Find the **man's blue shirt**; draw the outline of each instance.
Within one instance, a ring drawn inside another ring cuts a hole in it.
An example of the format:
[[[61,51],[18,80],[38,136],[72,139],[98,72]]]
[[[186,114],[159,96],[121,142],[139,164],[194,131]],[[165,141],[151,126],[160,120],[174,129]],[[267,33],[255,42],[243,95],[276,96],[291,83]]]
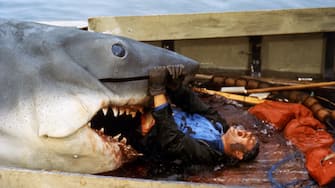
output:
[[[211,147],[218,151],[223,152],[224,150],[224,145],[223,145],[221,137],[224,132],[223,133],[223,128],[221,124],[220,123],[216,123],[214,124],[211,122],[206,118],[198,114],[190,114],[180,110],[181,109],[173,109],[173,116],[179,130],[183,132],[185,134],[195,139],[201,140],[205,142]]]

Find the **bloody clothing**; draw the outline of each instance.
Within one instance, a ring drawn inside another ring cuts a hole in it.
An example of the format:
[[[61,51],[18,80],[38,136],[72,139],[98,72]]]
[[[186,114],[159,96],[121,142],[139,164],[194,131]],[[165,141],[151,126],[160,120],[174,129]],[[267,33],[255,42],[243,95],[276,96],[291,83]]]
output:
[[[139,149],[146,155],[157,155],[164,159],[170,160],[181,159],[184,163],[201,164],[213,164],[223,163],[227,158],[222,149],[220,152],[216,147],[211,147],[212,144],[204,139],[195,139],[179,130],[175,120],[173,116],[171,107],[167,104],[157,108],[152,113],[155,120],[155,124],[148,134],[141,138],[140,143],[144,146]],[[219,122],[221,126],[221,130],[227,130],[227,124],[214,110],[202,102],[194,93],[187,89],[182,87],[176,91],[168,92],[171,102],[191,114],[197,113],[213,121],[213,123]]]

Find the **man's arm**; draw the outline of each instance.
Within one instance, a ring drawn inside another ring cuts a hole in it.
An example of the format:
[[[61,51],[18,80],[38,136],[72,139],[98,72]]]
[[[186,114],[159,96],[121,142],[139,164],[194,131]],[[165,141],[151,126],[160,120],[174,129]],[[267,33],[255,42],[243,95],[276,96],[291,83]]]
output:
[[[156,122],[155,125],[157,129],[157,140],[163,152],[167,155],[173,158],[181,159],[186,162],[197,164],[215,164],[221,161],[219,160],[223,158],[223,153],[215,150],[209,147],[206,143],[198,141],[179,131],[169,108],[170,108],[165,95],[158,95],[154,97],[154,105],[155,109],[153,113]]]
[[[182,83],[184,79],[183,71],[184,67],[183,65],[171,65],[167,67],[169,74],[167,81],[167,93],[172,103],[179,107],[184,111],[192,114],[196,113],[206,117],[208,120],[212,121],[213,125],[216,126],[218,121],[221,125],[225,133],[229,128],[229,127],[224,118],[214,109],[206,104],[192,91],[187,87],[183,86]]]
[[[229,127],[227,123],[223,117],[214,109],[206,104],[192,91],[184,86],[180,86],[180,87],[174,90],[172,90],[168,88],[167,91],[169,97],[172,103],[181,108],[182,110],[192,114],[195,113],[199,114],[205,117],[209,120],[214,124],[218,122],[222,125],[223,131],[226,132],[229,128]]]
[[[167,93],[172,103],[179,107],[184,111],[191,113],[205,114],[203,113],[205,113],[211,108],[206,104],[188,88],[184,86],[180,86],[179,88],[173,89],[167,88]]]

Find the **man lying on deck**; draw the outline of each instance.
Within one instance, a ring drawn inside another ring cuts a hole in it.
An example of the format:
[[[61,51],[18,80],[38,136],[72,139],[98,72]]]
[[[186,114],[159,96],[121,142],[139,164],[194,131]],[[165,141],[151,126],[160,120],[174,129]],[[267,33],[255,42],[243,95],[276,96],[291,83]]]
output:
[[[183,75],[182,74],[183,67],[178,65],[167,67],[157,67],[149,72],[149,92],[153,99],[153,109],[151,115],[149,112],[146,117],[142,117],[141,134],[139,150],[146,155],[157,154],[165,159],[172,160],[177,159],[182,160],[183,164],[199,164],[210,165],[223,164],[228,162],[248,161],[254,159],[257,155],[259,151],[259,146],[258,139],[251,132],[228,126],[224,119],[213,109],[204,103],[191,91],[181,84]],[[168,95],[171,102],[180,108],[172,108],[166,95]]]

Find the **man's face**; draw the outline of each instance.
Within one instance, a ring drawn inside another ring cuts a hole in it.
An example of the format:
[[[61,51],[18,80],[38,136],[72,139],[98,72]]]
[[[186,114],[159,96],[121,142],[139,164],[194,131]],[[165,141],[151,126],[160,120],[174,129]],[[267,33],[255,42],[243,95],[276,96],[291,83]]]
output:
[[[243,159],[244,153],[252,150],[257,142],[257,138],[249,131],[239,129],[234,127],[230,127],[227,132],[223,135],[224,139],[225,153],[229,155],[231,155],[239,159]],[[240,144],[244,146],[244,148],[238,148],[232,147],[236,144]]]

